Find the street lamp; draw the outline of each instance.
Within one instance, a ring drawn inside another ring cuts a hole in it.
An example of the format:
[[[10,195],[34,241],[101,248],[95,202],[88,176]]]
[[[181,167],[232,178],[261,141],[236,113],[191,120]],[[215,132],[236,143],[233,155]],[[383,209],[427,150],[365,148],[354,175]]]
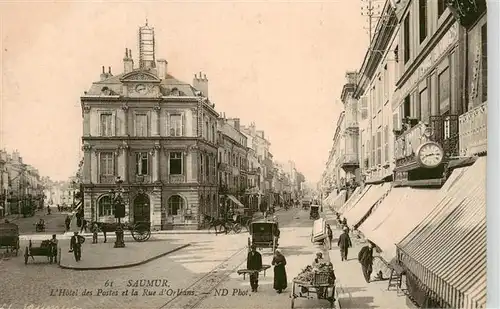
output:
[[[121,218],[125,217],[125,204],[122,197],[124,190],[122,186],[123,180],[118,176],[115,182],[118,186],[118,190],[116,191],[112,189],[110,192],[111,196],[112,206],[114,210],[114,215],[118,220],[118,224],[115,232],[116,236],[116,240],[113,248],[125,248],[124,237],[124,233],[121,222]]]

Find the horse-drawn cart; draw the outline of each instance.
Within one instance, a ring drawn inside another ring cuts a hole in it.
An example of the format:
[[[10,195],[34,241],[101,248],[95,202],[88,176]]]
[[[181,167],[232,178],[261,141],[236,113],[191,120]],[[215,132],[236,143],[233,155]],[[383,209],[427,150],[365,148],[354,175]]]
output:
[[[31,240],[29,240],[29,245],[25,249],[24,258],[25,264],[27,264],[30,256],[34,262],[35,261],[34,256],[43,256],[47,257],[48,262],[52,264],[53,262],[55,263],[60,262],[61,255],[61,251],[55,243],[51,242],[51,240],[46,240],[42,241],[40,247],[34,247]]]
[[[150,223],[148,222],[138,222],[134,223],[121,223],[122,230],[129,230],[134,240],[138,242],[143,242],[148,240],[151,236]],[[102,232],[104,236],[104,242],[108,241],[106,235],[109,232],[114,232],[118,229],[118,223],[92,222],[91,226],[91,230],[96,229],[98,233]]]
[[[266,248],[272,248],[273,254],[278,246],[278,241],[280,233],[278,222],[271,220],[258,220],[250,223],[250,230],[249,228],[250,237],[248,237],[248,247],[250,251],[251,246],[254,245],[259,249]]]
[[[0,223],[0,249],[6,249],[7,252],[15,252],[16,257],[18,255],[18,251],[20,247],[19,242],[19,229],[17,225],[12,223]]]

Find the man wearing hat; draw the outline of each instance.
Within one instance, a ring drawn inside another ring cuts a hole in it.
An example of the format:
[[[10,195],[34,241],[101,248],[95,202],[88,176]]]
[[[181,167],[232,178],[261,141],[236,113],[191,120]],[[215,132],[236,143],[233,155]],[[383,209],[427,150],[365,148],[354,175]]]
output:
[[[248,254],[247,259],[247,269],[249,270],[253,270],[253,271],[250,275],[250,283],[252,290],[252,292],[257,292],[258,284],[259,271],[261,270],[262,266],[262,257],[260,253],[256,251],[256,246],[257,245],[253,244],[251,246],[251,250]]]
[[[348,250],[348,248],[352,247],[352,245],[348,232],[348,228],[346,227],[343,228],[343,232],[340,236],[338,242],[338,246],[340,249],[341,255],[341,259],[342,261],[347,260]]]
[[[81,260],[81,245],[84,243],[85,239],[85,238],[79,235],[78,232],[74,232],[74,234],[71,238],[70,243],[70,252],[73,252],[75,257],[75,259],[77,262]]]

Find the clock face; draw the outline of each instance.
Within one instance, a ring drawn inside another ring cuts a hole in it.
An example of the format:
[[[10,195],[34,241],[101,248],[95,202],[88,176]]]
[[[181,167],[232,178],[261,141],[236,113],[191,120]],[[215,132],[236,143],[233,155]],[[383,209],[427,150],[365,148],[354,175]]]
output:
[[[418,154],[418,158],[421,163],[422,164],[427,167],[435,167],[439,165],[442,161],[444,157],[444,154],[442,149],[438,144],[434,143],[426,143],[420,147]]]
[[[135,89],[138,93],[143,94],[147,93],[148,92],[148,88],[144,85],[142,84],[140,84],[136,86]]]

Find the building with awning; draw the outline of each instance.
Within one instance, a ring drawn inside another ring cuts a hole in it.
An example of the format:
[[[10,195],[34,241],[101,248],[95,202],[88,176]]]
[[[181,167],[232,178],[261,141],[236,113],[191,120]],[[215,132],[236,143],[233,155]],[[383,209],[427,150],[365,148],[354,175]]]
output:
[[[342,214],[347,220],[348,225],[352,226],[356,229],[360,223],[371,210],[374,205],[384,198],[389,191],[391,187],[391,183],[384,183],[377,185],[371,185],[367,192],[359,199],[355,205]]]
[[[486,302],[486,157],[481,157],[471,166],[455,170],[457,177],[447,191],[441,194],[441,199],[436,203],[428,216],[401,241],[397,245],[398,264],[404,269],[406,277],[406,283],[410,297],[420,306],[428,308],[438,307],[457,308],[485,308]]]
[[[347,200],[342,207],[341,206],[338,211],[341,215],[347,211],[353,207],[366,193],[370,189],[371,185],[368,185],[363,188],[359,187],[358,186],[350,197],[347,197]]]

